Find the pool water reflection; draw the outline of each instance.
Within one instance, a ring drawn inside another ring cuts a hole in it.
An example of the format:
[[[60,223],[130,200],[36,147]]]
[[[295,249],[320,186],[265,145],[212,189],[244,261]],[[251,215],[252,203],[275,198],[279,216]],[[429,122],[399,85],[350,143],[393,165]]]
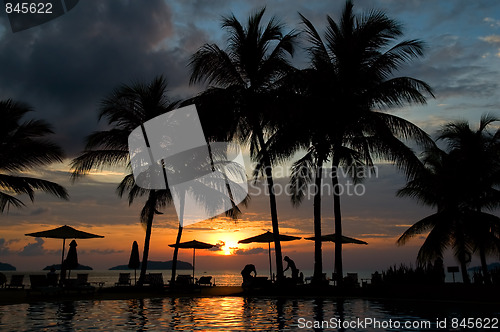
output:
[[[92,329],[96,330],[165,331],[176,331],[205,330],[226,331],[295,330],[304,325],[299,322],[330,321],[336,319],[351,321],[368,317],[382,321],[428,321],[432,323],[430,330],[436,330],[436,319],[443,319],[476,317],[499,317],[499,310],[490,305],[447,303],[429,303],[405,301],[386,301],[355,299],[304,299],[221,297],[189,298],[163,298],[97,301],[72,301],[48,303],[22,304],[3,306],[0,311],[0,330],[28,331],[32,330],[67,331]],[[342,331],[377,331],[386,330],[401,331],[405,329],[374,329],[372,325],[360,328],[338,329]],[[334,330],[332,325],[324,325],[325,329],[314,329],[318,331],[327,330]]]

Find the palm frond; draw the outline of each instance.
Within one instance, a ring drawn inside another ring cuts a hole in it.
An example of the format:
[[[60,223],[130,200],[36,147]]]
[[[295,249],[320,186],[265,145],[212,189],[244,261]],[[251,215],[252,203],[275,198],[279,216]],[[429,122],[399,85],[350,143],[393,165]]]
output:
[[[73,159],[70,165],[72,172],[71,178],[75,180],[80,177],[87,174],[93,170],[101,170],[107,167],[111,167],[123,165],[127,163],[129,159],[129,155],[128,151],[118,150],[93,150],[89,151],[85,151],[79,156]]]
[[[10,206],[15,206],[13,207],[20,208],[25,206],[25,205],[22,201],[11,195],[9,195],[0,191],[0,212],[3,213],[7,207],[8,210]]]

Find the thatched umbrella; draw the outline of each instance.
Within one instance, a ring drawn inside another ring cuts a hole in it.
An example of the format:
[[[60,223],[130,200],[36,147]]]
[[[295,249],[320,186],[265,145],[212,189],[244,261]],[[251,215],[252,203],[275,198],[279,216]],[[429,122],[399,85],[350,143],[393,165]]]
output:
[[[202,242],[195,240],[181,243],[180,242],[177,246],[179,248],[189,249],[193,248],[193,265],[192,263],[193,269],[193,277],[194,279],[195,271],[195,250],[198,249],[209,249],[213,247],[215,247],[215,245],[210,244]],[[172,244],[168,246],[171,247],[175,248],[176,244]]]
[[[56,238],[63,239],[62,253],[61,258],[61,270],[64,259],[65,241],[67,239],[79,239],[100,238],[104,238],[104,236],[97,235],[77,230],[69,226],[65,225],[51,230],[43,231],[32,233],[25,234],[25,236],[28,236],[44,238]]]
[[[362,244],[367,245],[368,243],[364,241],[345,236],[342,235],[342,243],[345,244],[350,244],[348,243],[357,244]],[[330,241],[331,242],[335,242],[336,238],[336,234],[332,232],[332,234],[323,235],[321,236],[321,240],[322,242],[326,242]],[[304,239],[308,240],[315,240],[315,236],[306,238]]]

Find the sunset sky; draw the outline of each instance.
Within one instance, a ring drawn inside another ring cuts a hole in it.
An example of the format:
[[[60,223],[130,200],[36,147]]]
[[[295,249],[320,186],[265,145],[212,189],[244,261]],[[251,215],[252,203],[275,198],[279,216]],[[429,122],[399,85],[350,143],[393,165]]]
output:
[[[164,74],[169,83],[169,93],[173,100],[189,97],[202,90],[204,86],[189,86],[188,58],[207,41],[225,46],[225,34],[220,28],[220,16],[233,14],[241,21],[246,21],[248,15],[263,6],[267,7],[265,22],[275,14],[291,29],[301,29],[298,12],[309,18],[320,31],[326,24],[326,13],[336,19],[345,1],[234,1],[228,0],[206,1],[112,1],[82,1],[67,14],[41,26],[12,34],[7,16],[0,13],[0,100],[10,98],[28,103],[36,110],[28,116],[48,120],[55,128],[53,139],[64,148],[67,158],[64,163],[37,170],[35,174],[66,186],[71,197],[69,201],[61,201],[40,193],[32,205],[25,197],[26,208],[12,209],[0,216],[0,262],[13,264],[20,270],[38,270],[49,264],[60,262],[61,241],[56,239],[36,239],[23,235],[67,224],[88,232],[104,235],[105,239],[77,240],[80,263],[100,269],[127,263],[133,241],[138,240],[141,256],[145,230],[139,223],[140,201],[129,207],[127,201],[116,196],[115,189],[123,174],[120,169],[97,172],[74,183],[69,180],[69,161],[83,149],[84,138],[93,131],[105,128],[97,119],[99,102],[121,83],[148,82],[156,75]],[[409,65],[399,73],[426,81],[433,87],[436,97],[423,106],[395,109],[391,112],[413,122],[433,135],[443,123],[463,118],[477,124],[482,113],[489,112],[500,115],[500,2],[459,0],[437,1],[359,0],[354,2],[356,12],[377,8],[403,23],[406,39],[421,38],[426,44],[426,54],[422,59]],[[366,180],[364,196],[342,196],[344,234],[367,241],[369,246],[345,245],[344,271],[379,270],[400,262],[414,263],[421,239],[401,248],[395,245],[396,240],[409,225],[432,212],[413,201],[395,197],[395,192],[404,185],[405,178],[390,165],[379,164],[378,177]],[[226,245],[217,251],[198,251],[197,266],[201,269],[221,269],[240,270],[248,262],[265,272],[267,267],[267,245],[237,245],[238,240],[271,230],[268,200],[265,195],[255,195],[261,185],[257,184],[250,191],[252,198],[241,219],[235,222],[219,218],[185,227],[183,241],[196,240]],[[306,201],[298,208],[292,208],[287,195],[278,195],[278,209],[281,233],[312,237],[312,200]],[[178,222],[174,208],[170,207],[155,219],[150,252],[150,260],[171,260],[173,249],[167,245],[175,242]],[[282,244],[284,254],[293,258],[300,269],[313,269],[313,241],[300,240]],[[333,233],[333,206],[331,195],[323,198],[323,233]],[[324,272],[333,270],[333,243],[324,243]],[[299,50],[292,61],[299,69],[307,66],[306,53]],[[191,250],[180,250],[180,260],[191,261]],[[285,185],[289,179],[277,176],[277,183]],[[446,264],[456,264],[447,257]]]

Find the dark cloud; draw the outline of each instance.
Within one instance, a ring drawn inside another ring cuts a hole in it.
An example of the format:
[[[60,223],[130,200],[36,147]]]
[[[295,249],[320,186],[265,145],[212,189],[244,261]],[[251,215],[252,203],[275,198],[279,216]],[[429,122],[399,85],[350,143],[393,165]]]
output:
[[[7,241],[3,238],[0,238],[0,255],[2,256],[6,256],[11,254],[12,253],[13,253],[8,246],[12,241]]]
[[[29,103],[38,111],[30,116],[47,119],[55,125],[56,137],[71,157],[82,149],[84,137],[98,128],[97,111],[100,100],[120,84],[149,80],[156,75],[165,74],[169,82],[169,90],[174,100],[187,97],[199,91],[200,86],[189,87],[187,64],[191,55],[205,42],[215,42],[223,47],[225,43],[224,31],[220,29],[220,17],[234,13],[242,22],[258,8],[267,7],[265,21],[275,14],[291,29],[301,29],[297,12],[303,13],[322,31],[326,23],[326,13],[337,19],[344,2],[310,1],[306,2],[290,1],[207,1],[169,2],[160,0],[140,1],[114,1],[97,0],[81,2],[71,12],[48,23],[19,33],[12,33],[5,12],[0,17],[0,98],[15,98]],[[405,2],[391,0],[377,1],[359,0],[354,3],[356,12],[374,8],[384,8],[390,16],[411,25],[412,29],[406,29],[412,37],[423,38],[429,43],[430,49],[427,60],[408,69],[416,77],[428,81],[442,98],[453,96],[474,96],[480,98],[498,91],[497,72],[472,62],[488,50],[495,53],[495,47],[477,37],[474,43],[459,40],[455,42],[445,39],[460,32],[454,29],[458,20],[477,20],[487,28],[499,18],[491,17],[491,2],[456,1],[443,3],[421,0]],[[299,66],[307,66],[304,53],[299,51],[294,62]],[[437,26],[441,29],[438,35],[429,32]]]
[[[71,156],[82,149],[84,137],[97,128],[97,110],[100,100],[120,84],[148,80],[159,74],[165,74],[170,85],[170,89],[176,89],[187,82],[186,73],[187,55],[180,47],[168,48],[167,41],[175,33],[172,21],[172,11],[164,0],[152,0],[147,2],[127,1],[100,1],[82,2],[69,13],[44,25],[14,34],[7,30],[0,39],[0,98],[10,98],[19,99],[29,103],[38,111],[32,117],[43,118],[53,123],[56,130],[56,138]],[[7,26],[7,19],[4,15],[0,19],[0,25]],[[189,34],[196,34],[196,29],[192,29],[183,38],[190,39]]]
[[[36,243],[30,243],[25,246],[19,253],[20,256],[39,256],[43,255],[47,253],[47,250],[43,248],[44,240],[40,238],[35,238]]]
[[[222,251],[222,247],[225,246],[225,242],[221,241],[219,241],[215,246],[207,250],[212,251]]]

